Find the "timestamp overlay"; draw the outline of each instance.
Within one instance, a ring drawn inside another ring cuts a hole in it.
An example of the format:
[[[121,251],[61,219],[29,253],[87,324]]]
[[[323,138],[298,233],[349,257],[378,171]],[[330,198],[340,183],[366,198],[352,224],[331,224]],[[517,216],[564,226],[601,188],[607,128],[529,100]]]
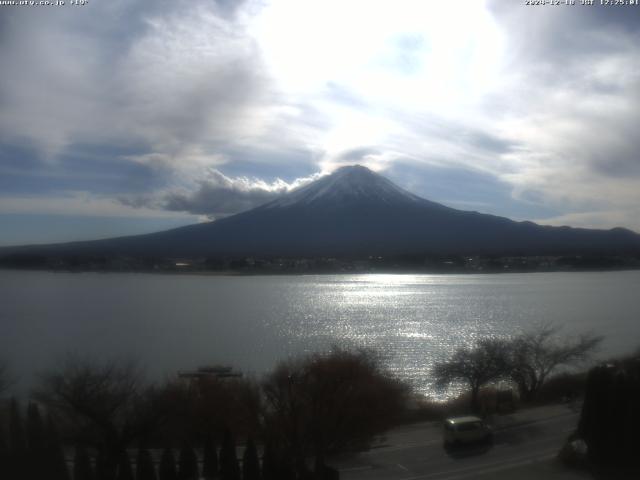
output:
[[[88,0],[0,0],[0,7],[73,7],[89,5],[90,1]]]
[[[635,7],[640,6],[640,0],[523,0],[523,4],[527,6],[600,6],[623,7]]]

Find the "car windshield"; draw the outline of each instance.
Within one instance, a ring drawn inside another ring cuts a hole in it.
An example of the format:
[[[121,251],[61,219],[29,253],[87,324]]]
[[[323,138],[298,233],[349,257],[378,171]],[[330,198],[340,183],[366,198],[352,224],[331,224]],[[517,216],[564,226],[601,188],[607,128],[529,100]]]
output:
[[[482,428],[482,426],[481,422],[471,422],[467,423],[463,423],[457,426],[457,430],[460,431],[466,431],[477,430]]]

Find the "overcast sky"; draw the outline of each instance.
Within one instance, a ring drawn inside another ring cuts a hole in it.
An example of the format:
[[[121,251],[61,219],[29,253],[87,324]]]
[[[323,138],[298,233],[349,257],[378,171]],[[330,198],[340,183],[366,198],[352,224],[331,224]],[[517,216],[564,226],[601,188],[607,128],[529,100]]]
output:
[[[365,164],[414,193],[449,206],[549,224],[605,228],[623,226],[640,231],[640,7],[560,6],[525,6],[524,1],[324,0],[212,0],[170,1],[91,0],[83,6],[0,6],[0,245],[97,238],[152,231],[220,217],[251,208],[345,164]]]

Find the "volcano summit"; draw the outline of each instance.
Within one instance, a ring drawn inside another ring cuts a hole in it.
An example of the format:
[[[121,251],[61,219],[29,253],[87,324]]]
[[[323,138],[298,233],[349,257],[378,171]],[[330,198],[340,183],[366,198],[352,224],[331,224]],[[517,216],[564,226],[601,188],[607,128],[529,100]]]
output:
[[[362,166],[344,167],[305,186],[292,191],[273,201],[248,211],[214,221],[151,234],[92,241],[39,246],[0,248],[0,257],[16,254],[34,254],[48,256],[78,255],[151,257],[269,256],[294,256],[303,257],[326,256],[413,255],[559,255],[589,253],[636,254],[640,251],[640,235],[623,228],[604,230],[543,226],[530,222],[518,222],[502,217],[454,209],[426,200],[404,190],[382,176]]]

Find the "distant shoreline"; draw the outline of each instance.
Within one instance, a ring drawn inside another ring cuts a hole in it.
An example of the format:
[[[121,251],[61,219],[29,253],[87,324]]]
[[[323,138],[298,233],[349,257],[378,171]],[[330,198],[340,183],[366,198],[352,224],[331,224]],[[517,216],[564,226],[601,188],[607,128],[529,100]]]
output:
[[[0,268],[27,270],[74,272],[132,272],[174,274],[194,274],[224,276],[272,275],[371,274],[483,274],[510,273],[610,271],[640,270],[640,254],[588,253],[564,253],[566,254],[528,255],[505,254],[499,255],[473,254],[406,254],[355,256],[275,256],[222,255],[201,257],[189,256],[180,257],[164,256],[126,256],[122,255],[100,256],[83,255],[69,256],[19,254],[0,257]]]
[[[640,271],[640,266],[612,268],[588,268],[580,269],[574,268],[535,270],[479,270],[475,271],[467,270],[382,270],[370,271],[364,270],[342,271],[249,271],[229,270],[224,271],[208,270],[156,270],[134,269],[127,270],[103,269],[53,269],[31,268],[20,268],[0,266],[0,271],[19,272],[41,272],[67,274],[100,273],[105,274],[139,274],[169,276],[188,276],[242,277],[265,276],[273,277],[282,276],[308,276],[361,275],[487,275],[527,274],[540,273],[594,273]]]

